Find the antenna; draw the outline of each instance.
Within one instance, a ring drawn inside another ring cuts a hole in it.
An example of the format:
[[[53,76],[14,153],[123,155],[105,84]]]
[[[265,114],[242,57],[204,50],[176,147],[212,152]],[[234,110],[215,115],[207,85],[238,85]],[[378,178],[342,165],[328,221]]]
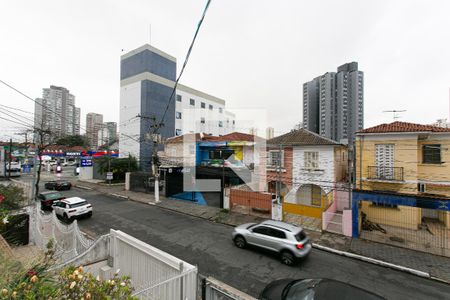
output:
[[[393,115],[393,120],[395,121],[400,118],[401,118],[398,114],[398,113],[402,113],[408,111],[406,110],[386,110],[388,111],[383,111],[383,113],[392,113]]]

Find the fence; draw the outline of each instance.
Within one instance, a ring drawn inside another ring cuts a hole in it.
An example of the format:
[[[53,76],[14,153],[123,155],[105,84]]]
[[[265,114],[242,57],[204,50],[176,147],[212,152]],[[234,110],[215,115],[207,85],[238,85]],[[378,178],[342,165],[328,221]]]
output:
[[[132,279],[133,286],[137,292],[134,295],[141,299],[165,299],[196,300],[197,274],[197,268],[181,260],[120,231],[111,230],[110,253],[113,263],[113,270],[120,269],[122,274],[129,275]]]
[[[147,172],[131,172],[129,178],[129,187],[131,191],[150,193],[154,193],[155,186],[155,182],[154,178],[151,173]],[[159,187],[160,191],[162,191],[164,186],[164,180],[160,179],[159,183]]]
[[[361,201],[361,206],[359,210],[361,219],[360,228],[360,237],[365,239],[411,249],[450,257],[450,212],[444,210],[430,209],[379,202]]]
[[[271,214],[273,194],[265,192],[260,192],[251,190],[247,185],[239,185],[231,188],[229,197],[230,209],[243,213],[254,214]]]
[[[57,217],[54,211],[50,214],[44,214],[39,208],[37,204],[29,208],[30,222],[30,242],[45,250],[47,245],[51,239],[54,243],[55,249],[55,257],[57,262],[60,263],[70,260],[87,251],[94,242],[94,241],[86,237],[80,230],[76,220],[70,224],[63,224]]]

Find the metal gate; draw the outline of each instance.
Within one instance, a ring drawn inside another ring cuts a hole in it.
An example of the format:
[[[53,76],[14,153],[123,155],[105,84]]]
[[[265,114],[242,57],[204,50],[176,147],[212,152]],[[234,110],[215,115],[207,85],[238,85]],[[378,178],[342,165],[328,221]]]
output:
[[[450,257],[450,230],[449,217],[450,212],[443,210],[422,208],[418,207],[381,203],[379,202],[361,201],[360,213],[361,219],[360,237],[365,239],[434,254],[446,256]]]

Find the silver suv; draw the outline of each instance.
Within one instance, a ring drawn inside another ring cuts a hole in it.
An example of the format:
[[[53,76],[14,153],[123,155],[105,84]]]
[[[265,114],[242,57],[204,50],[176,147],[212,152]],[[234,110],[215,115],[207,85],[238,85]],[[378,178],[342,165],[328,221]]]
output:
[[[294,265],[298,259],[306,257],[310,252],[312,247],[308,237],[306,235],[301,227],[291,224],[278,221],[268,220],[259,224],[253,223],[249,223],[241,225],[235,228],[232,234],[232,237],[235,245],[240,248],[244,248],[247,244],[259,247],[279,253],[282,263],[289,265]]]

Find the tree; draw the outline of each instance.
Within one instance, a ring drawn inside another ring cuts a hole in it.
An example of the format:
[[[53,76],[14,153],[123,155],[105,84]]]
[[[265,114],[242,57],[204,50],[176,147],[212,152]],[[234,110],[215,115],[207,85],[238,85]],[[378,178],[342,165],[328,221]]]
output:
[[[88,147],[89,145],[88,139],[83,135],[67,135],[69,136],[65,136],[57,140],[56,143],[58,145],[62,145],[70,147],[79,146],[84,147]]]
[[[107,156],[103,156],[94,162],[99,165],[99,170],[100,174],[106,174],[110,170],[114,175],[114,181],[125,181],[125,173],[128,172],[137,171],[138,169],[137,162],[136,158],[131,156],[128,158],[111,158]]]

